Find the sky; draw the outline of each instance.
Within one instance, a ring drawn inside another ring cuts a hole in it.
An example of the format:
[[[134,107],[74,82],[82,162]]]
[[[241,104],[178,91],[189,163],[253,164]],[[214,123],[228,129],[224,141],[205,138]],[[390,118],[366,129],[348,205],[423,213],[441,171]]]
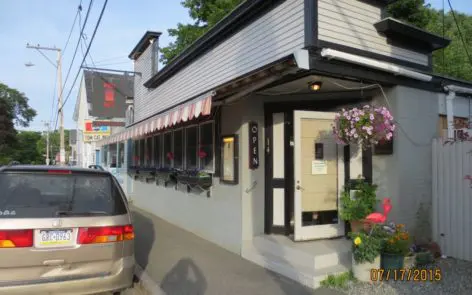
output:
[[[37,50],[25,48],[27,43],[49,47],[64,48],[71,29],[78,6],[82,1],[82,22],[84,21],[89,2],[88,0],[0,0],[0,82],[5,84],[22,92],[29,98],[29,104],[39,113],[27,129],[40,131],[45,129],[43,122],[52,121],[52,126],[56,121],[52,111],[53,103],[57,103],[56,69]],[[105,12],[90,50],[90,54],[97,67],[125,70],[133,70],[132,63],[127,56],[147,30],[163,32],[159,42],[162,47],[172,41],[167,34],[167,29],[176,27],[178,23],[187,23],[191,21],[187,10],[180,5],[181,0],[109,0]],[[72,88],[72,91],[64,107],[64,125],[66,129],[76,128],[72,118],[81,74],[73,88],[73,81],[79,70],[82,54],[79,49],[66,83],[66,77],[78,39],[79,33],[78,23],[75,24],[68,46],[63,54],[63,69],[64,99]],[[94,0],[85,31],[85,35],[90,38],[105,0]],[[454,10],[472,14],[472,6],[467,4],[468,0],[451,0]],[[442,9],[443,0],[427,0],[434,8]],[[46,51],[43,53],[53,61],[57,60],[55,51]],[[27,68],[25,64],[35,64]]]

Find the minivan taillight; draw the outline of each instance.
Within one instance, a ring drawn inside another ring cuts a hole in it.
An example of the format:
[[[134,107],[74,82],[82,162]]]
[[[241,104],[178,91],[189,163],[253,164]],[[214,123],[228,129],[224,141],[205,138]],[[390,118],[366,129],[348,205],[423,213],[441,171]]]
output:
[[[29,229],[27,230],[0,230],[0,248],[14,248],[33,247],[33,230]]]
[[[100,227],[80,228],[78,235],[78,244],[89,244],[104,243],[117,242],[127,240],[134,240],[134,229],[132,225],[126,225],[124,226],[110,226]]]

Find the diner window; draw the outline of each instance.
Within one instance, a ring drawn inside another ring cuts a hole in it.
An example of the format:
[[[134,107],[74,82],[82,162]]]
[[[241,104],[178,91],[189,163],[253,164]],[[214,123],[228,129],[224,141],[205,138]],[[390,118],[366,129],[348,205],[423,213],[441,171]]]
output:
[[[161,163],[161,146],[162,148],[161,141],[161,136],[159,135],[157,135],[153,137],[154,145],[154,166],[157,168],[159,168]]]
[[[103,163],[102,161],[103,165],[102,163],[103,166],[107,166],[108,156],[108,145],[105,145],[103,148]]]
[[[125,144],[123,143],[119,143],[119,155],[118,168],[123,168],[125,165]]]
[[[153,142],[152,137],[148,137],[146,140],[146,167],[152,167],[153,165]]]
[[[185,133],[186,139],[185,143],[186,149],[186,158],[185,156],[186,164],[186,169],[196,169],[198,165],[197,151],[198,141],[198,130],[197,126],[192,126],[194,127],[190,127],[186,128]]]
[[[172,132],[168,132],[164,134],[163,143],[163,167],[167,168],[171,168],[173,163],[173,157],[172,136]]]
[[[139,166],[139,141],[135,140],[133,140],[132,145],[133,155],[132,162],[132,166],[137,167],[135,166]]]
[[[139,142],[139,164],[137,164],[141,167],[144,167],[145,163],[145,139],[141,139]]]
[[[179,130],[174,131],[174,147],[173,145],[174,151],[174,168],[183,168],[183,156],[184,152],[183,137],[183,129],[179,129]]]
[[[200,130],[199,134],[200,138],[198,156],[200,159],[200,169],[213,172],[214,170],[214,126],[213,122],[208,122],[210,123],[205,123],[200,125]]]

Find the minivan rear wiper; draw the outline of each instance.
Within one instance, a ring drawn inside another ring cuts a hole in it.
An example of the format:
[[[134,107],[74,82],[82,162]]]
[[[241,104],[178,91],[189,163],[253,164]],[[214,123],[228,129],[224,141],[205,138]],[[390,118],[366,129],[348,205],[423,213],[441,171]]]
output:
[[[97,216],[110,215],[110,214],[104,211],[88,211],[84,212],[66,211],[56,211],[55,214],[57,216]]]

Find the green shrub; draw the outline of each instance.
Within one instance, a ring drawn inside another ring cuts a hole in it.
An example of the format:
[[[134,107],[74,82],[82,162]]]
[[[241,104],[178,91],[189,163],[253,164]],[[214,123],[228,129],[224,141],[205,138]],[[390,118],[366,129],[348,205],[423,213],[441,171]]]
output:
[[[364,232],[352,232],[348,234],[352,240],[352,252],[354,259],[357,263],[372,262],[380,255],[382,248],[382,239],[377,235],[370,235]]]
[[[350,281],[356,281],[356,280],[352,272],[346,272],[336,275],[328,275],[328,277],[324,280],[320,282],[320,285],[326,287],[334,288],[347,289],[349,280]]]
[[[361,180],[355,186],[352,190],[355,190],[354,195],[352,198],[348,190],[344,191],[341,197],[340,216],[341,219],[346,221],[361,220],[374,211],[377,203],[376,196],[377,185],[368,183]]]

